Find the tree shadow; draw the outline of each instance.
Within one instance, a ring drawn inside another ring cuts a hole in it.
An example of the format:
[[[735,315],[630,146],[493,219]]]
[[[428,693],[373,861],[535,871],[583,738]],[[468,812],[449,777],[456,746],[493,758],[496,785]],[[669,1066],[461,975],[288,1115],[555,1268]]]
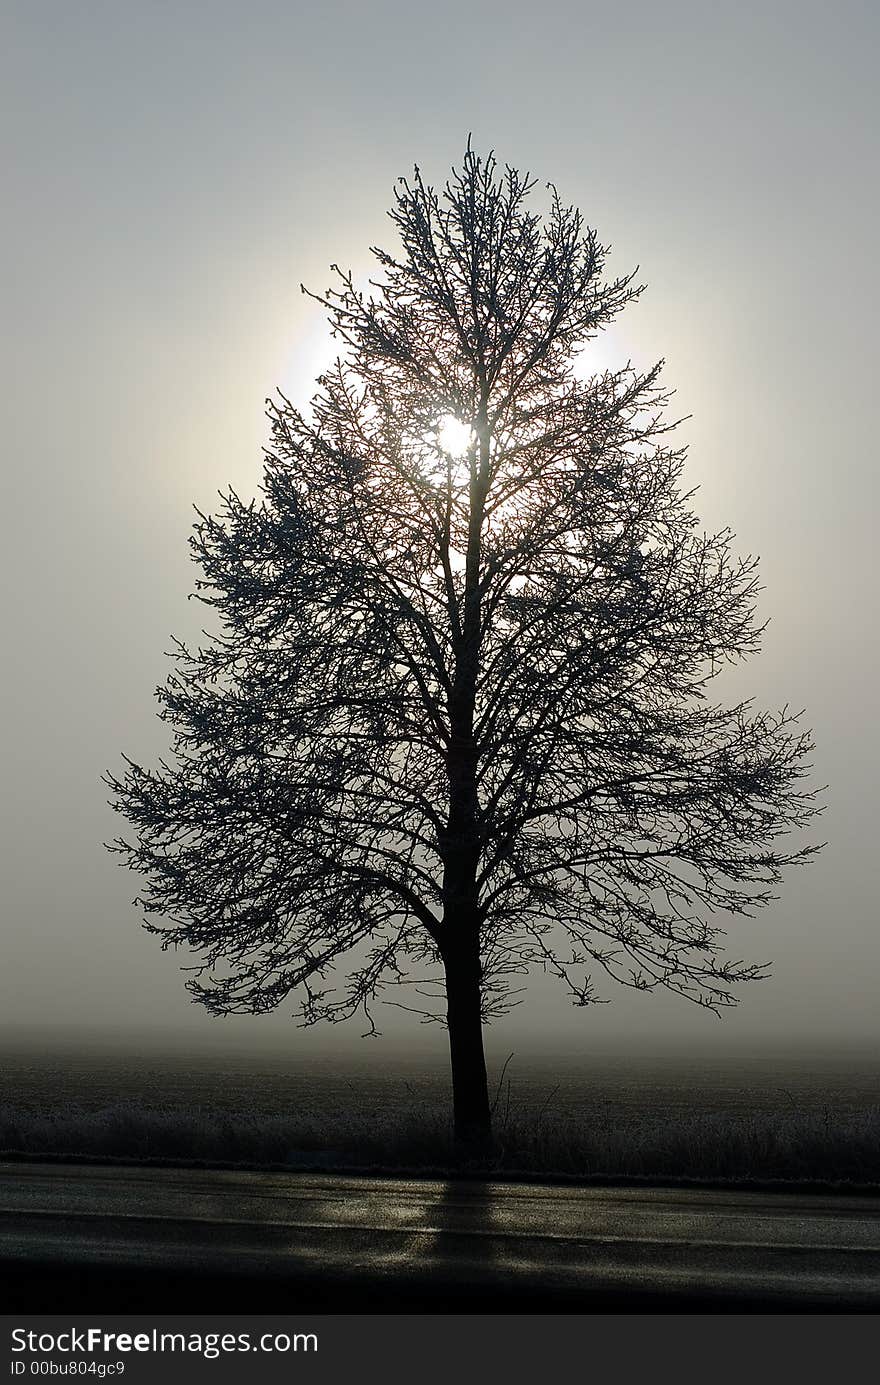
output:
[[[418,1245],[414,1245],[412,1265],[401,1276],[398,1287],[403,1301],[415,1298],[431,1306],[441,1306],[456,1312],[485,1311],[485,1297],[497,1288],[505,1257],[502,1219],[499,1212],[497,1187],[489,1182],[475,1179],[451,1179],[440,1185],[436,1200],[424,1210]]]

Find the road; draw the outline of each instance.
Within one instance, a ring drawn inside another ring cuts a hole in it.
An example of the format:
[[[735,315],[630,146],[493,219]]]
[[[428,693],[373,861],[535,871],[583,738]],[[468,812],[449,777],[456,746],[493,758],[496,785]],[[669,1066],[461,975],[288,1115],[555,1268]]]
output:
[[[0,1266],[7,1305],[36,1312],[65,1307],[181,1311],[195,1306],[246,1309],[296,1305],[322,1311],[727,1311],[876,1311],[880,1306],[880,1197],[646,1188],[596,1188],[342,1177],[322,1175],[0,1162]]]

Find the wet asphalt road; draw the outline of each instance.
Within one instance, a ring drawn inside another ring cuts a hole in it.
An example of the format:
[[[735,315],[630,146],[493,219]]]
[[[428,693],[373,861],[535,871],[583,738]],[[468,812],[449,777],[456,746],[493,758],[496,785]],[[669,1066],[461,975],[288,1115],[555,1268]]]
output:
[[[321,1312],[396,1311],[568,1312],[630,1311],[801,1312],[877,1311],[880,1307],[880,1197],[685,1189],[571,1187],[204,1170],[23,1163],[0,1164],[0,1277],[6,1306],[41,1313],[51,1308],[174,1311],[307,1307]]]

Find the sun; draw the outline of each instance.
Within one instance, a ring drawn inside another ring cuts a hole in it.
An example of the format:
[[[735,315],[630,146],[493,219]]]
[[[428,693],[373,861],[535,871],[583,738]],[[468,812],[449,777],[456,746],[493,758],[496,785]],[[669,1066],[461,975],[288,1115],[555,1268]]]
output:
[[[441,417],[437,429],[437,438],[440,449],[455,460],[463,457],[472,443],[474,436],[472,426],[463,422],[452,414]]]

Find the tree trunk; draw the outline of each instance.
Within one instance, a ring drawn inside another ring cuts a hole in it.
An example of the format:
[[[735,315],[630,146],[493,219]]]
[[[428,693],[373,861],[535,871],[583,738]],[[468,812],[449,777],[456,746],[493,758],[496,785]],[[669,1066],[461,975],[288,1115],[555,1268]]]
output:
[[[480,989],[480,968],[477,948],[470,949],[469,957],[459,945],[445,963],[447,998],[447,1015],[451,1061],[455,1144],[459,1154],[471,1158],[483,1157],[490,1151],[491,1118],[483,1043]]]
[[[491,1123],[482,1031],[480,933],[477,878],[481,844],[477,782],[478,751],[473,730],[481,633],[481,599],[480,590],[481,536],[489,474],[490,444],[486,413],[486,390],[484,386],[475,426],[479,441],[479,458],[471,448],[470,503],[463,606],[450,703],[450,738],[447,765],[449,780],[449,806],[444,848],[444,875],[443,884],[446,991],[452,1075],[455,1143],[460,1157],[484,1158],[490,1150]]]

